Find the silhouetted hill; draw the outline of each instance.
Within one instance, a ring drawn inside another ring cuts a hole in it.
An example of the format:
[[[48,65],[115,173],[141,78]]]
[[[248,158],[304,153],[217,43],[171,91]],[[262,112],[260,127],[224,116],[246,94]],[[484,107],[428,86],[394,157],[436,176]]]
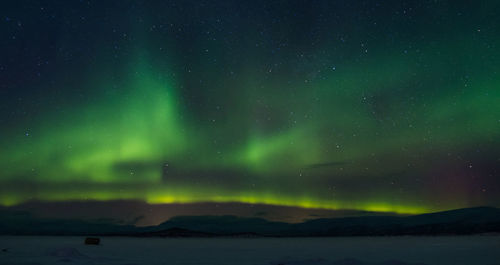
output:
[[[156,237],[200,237],[233,236],[249,237],[262,236],[357,236],[408,235],[453,235],[487,233],[500,233],[500,209],[489,207],[477,207],[426,214],[407,216],[368,216],[310,220],[302,223],[292,224],[281,222],[272,222],[259,218],[244,218],[233,216],[182,216],[173,218],[157,226],[139,227],[102,222],[88,222],[77,220],[38,219],[26,213],[18,212],[0,212],[0,234],[19,235],[99,235],[141,236]]]
[[[330,236],[369,235],[431,235],[454,234],[468,234],[483,233],[500,232],[500,209],[491,207],[477,207],[426,214],[402,217],[392,216],[377,216],[355,217],[328,219],[318,219],[294,225],[293,230],[297,235]]]
[[[146,237],[199,237],[210,237],[217,236],[211,233],[210,233],[195,231],[190,230],[181,228],[173,227],[175,228],[164,229],[166,230],[160,230],[152,232],[147,232],[139,233],[135,236]]]
[[[280,222],[271,222],[261,218],[244,218],[233,216],[179,216],[171,219],[155,227],[149,228],[153,231],[160,229],[166,229],[176,227],[180,227],[191,230],[198,231],[202,231],[214,234],[223,235],[230,235],[248,233],[253,233],[263,235],[268,235],[281,232],[287,229],[291,224]]]
[[[104,234],[111,235],[118,235],[134,233],[137,228],[135,226],[127,225],[118,225],[113,223],[103,222],[89,222],[80,220],[60,219],[41,219],[33,217],[30,213],[14,211],[0,211],[0,234],[3,235],[100,235]]]

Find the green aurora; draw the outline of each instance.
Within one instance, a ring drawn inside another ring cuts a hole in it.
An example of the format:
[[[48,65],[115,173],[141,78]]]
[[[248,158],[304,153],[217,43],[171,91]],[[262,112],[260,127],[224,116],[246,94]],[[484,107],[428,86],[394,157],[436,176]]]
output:
[[[239,5],[227,2],[200,7],[188,1],[182,4],[169,6],[165,3],[133,4],[112,8],[109,3],[94,3],[83,6],[47,6],[41,11],[20,6],[3,8],[2,32],[17,38],[4,40],[1,60],[2,94],[0,153],[0,204],[7,206],[29,201],[116,200],[142,200],[153,203],[237,202],[331,209],[345,209],[405,213],[419,213],[485,204],[498,206],[500,202],[499,160],[500,156],[500,36],[497,1],[486,1],[482,6],[466,9],[457,2],[400,4],[389,1],[380,7],[323,1],[303,2],[297,1]],[[35,32],[59,23],[48,35],[48,40]],[[236,10],[242,16],[226,14],[220,9]],[[104,19],[111,8],[123,11]],[[33,70],[27,65],[33,61],[43,62]],[[366,14],[363,18],[352,15],[353,9]],[[385,17],[385,13],[398,14],[396,19]],[[50,21],[42,12],[56,16]],[[248,16],[259,23],[248,23]]]

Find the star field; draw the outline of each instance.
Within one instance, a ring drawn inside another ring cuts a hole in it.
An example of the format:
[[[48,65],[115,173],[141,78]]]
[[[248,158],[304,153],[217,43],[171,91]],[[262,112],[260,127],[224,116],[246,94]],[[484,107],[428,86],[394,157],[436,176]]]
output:
[[[500,55],[499,2],[489,1],[473,4],[467,1],[164,1],[99,1],[45,2],[19,1],[0,4],[0,142],[0,205],[14,205],[28,201],[141,200],[151,204],[225,202],[405,213],[418,213],[482,205],[500,206]]]

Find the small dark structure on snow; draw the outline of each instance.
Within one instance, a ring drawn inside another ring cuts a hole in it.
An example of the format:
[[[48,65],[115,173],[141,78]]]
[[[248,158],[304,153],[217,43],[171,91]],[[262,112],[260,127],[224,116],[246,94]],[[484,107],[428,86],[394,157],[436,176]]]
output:
[[[87,245],[99,245],[100,243],[100,238],[88,237],[87,237],[84,242]]]

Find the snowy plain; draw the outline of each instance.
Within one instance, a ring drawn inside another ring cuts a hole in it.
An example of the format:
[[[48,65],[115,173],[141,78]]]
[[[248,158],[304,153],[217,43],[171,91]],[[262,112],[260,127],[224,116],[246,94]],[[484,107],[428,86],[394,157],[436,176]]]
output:
[[[102,265],[106,264],[115,265],[189,265],[193,264],[206,265],[233,265],[237,264],[248,265],[423,265],[500,265],[500,236],[417,237],[354,237],[332,238],[147,238],[101,237],[101,246],[83,245],[84,237],[14,236],[0,236],[0,265],[42,265],[49,264]]]

